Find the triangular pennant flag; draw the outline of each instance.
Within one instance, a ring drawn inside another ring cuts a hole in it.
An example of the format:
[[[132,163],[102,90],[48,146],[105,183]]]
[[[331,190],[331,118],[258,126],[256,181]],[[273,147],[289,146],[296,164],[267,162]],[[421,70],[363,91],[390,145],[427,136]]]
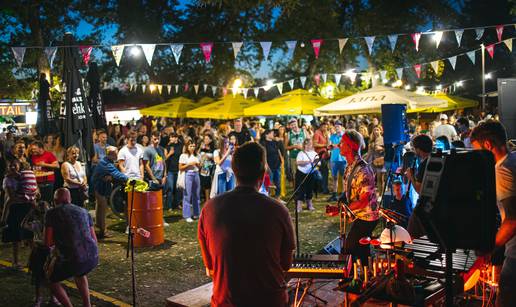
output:
[[[415,48],[417,52],[419,49],[419,41],[421,37],[421,33],[417,32],[419,33],[412,33],[411,36],[412,39],[414,44],[415,44]]]
[[[203,42],[205,43],[200,43],[200,46],[204,56],[206,63],[208,63],[210,62],[213,45],[213,43],[211,42]]]
[[[174,86],[176,94],[180,93],[179,92],[179,85],[178,84],[174,85]]]
[[[455,70],[457,58],[457,56],[451,56],[453,57],[449,57],[448,59],[453,69],[454,70]]]
[[[475,54],[475,50],[471,51],[466,53],[466,54],[472,63],[475,65],[475,61],[476,59]]]
[[[19,67],[21,67],[23,63],[24,55],[25,55],[26,47],[11,47],[12,51]]]
[[[247,88],[243,88],[242,91],[244,98],[247,99],[248,89]]]
[[[437,31],[436,33],[435,31],[433,38],[436,44],[436,49],[438,48],[443,35],[443,32],[441,31]]]
[[[167,91],[168,93],[166,94],[170,95],[171,94],[172,86],[173,85],[167,85]]]
[[[300,81],[303,89],[305,86],[307,77],[306,76],[302,76],[301,75],[300,80]]]
[[[208,86],[207,84],[203,84],[203,90],[206,94]]]
[[[346,44],[348,40],[348,38],[340,38],[342,39],[338,39],[339,51],[340,55],[342,52],[342,51]]]
[[[364,37],[365,40],[368,48],[369,54],[371,55],[373,50],[372,50],[375,38],[375,36],[368,36]]]
[[[179,64],[180,56],[181,56],[184,45],[182,44],[171,44],[170,46],[176,62],[176,64]]]
[[[511,38],[512,39],[508,39],[504,40],[504,42],[508,49],[512,52],[513,39]]]
[[[142,93],[145,93],[146,89],[146,85],[142,85]]]
[[[111,46],[111,49],[116,62],[117,66],[119,66],[121,59],[122,56],[124,51],[125,45],[115,45]]]
[[[52,70],[53,66],[53,62],[56,54],[57,48],[58,47],[46,47],[44,50],[46,56],[50,67]]]
[[[314,77],[315,84],[318,86],[320,83],[320,74],[316,74]]]
[[[435,61],[433,61],[432,60],[431,65],[433,69],[436,74],[438,73],[439,65],[439,60]]]
[[[240,51],[243,44],[243,42],[232,42],[232,46],[234,54],[234,58],[236,59],[238,54]]]
[[[222,88],[223,92],[223,96],[226,96],[227,94],[227,88]]]
[[[292,57],[294,53],[297,43],[297,41],[288,41],[284,42],[286,43],[288,49],[287,56]]]
[[[334,74],[335,82],[338,87],[339,85],[341,80],[342,74]]]
[[[289,86],[292,91],[294,88],[294,81],[296,80],[292,79],[288,81]]]
[[[327,73],[325,73],[321,74],[321,76],[324,84],[325,82],[326,84],[327,78]]]
[[[264,41],[266,42],[260,42],[260,44],[262,48],[263,52],[263,56],[266,61],[268,61],[267,60],[270,50],[272,42],[268,41]]]
[[[476,40],[480,40],[482,37],[484,33],[485,29],[483,28],[477,28],[475,29],[476,35]]]
[[[461,42],[464,30],[462,29],[457,30],[453,31],[455,32],[456,39],[459,47],[461,46]]]
[[[211,86],[212,94],[215,95],[217,91],[217,87],[215,86]]]
[[[84,64],[87,65],[88,65],[90,58],[90,56],[92,51],[92,47],[90,46],[79,46],[80,51],[83,59]]]
[[[189,84],[187,83],[185,83],[183,90],[184,92],[188,92],[189,90]]]
[[[349,77],[349,78],[351,82],[351,83],[355,83],[356,79],[356,78],[358,74],[354,72],[349,72],[345,74]],[[364,74],[363,75],[364,79],[370,79],[371,77],[371,75],[367,73],[366,73]]]
[[[497,27],[496,25],[496,30],[498,41],[499,42],[501,42],[504,28],[504,25],[498,25]]]
[[[383,82],[386,82],[387,81],[386,76],[387,76],[387,72],[386,70],[382,70],[381,72],[380,70],[380,75]]]
[[[276,86],[280,94],[281,95],[283,91],[283,83],[279,82],[281,83],[277,83]]]
[[[415,64],[414,67],[415,73],[416,71],[417,78],[420,78],[421,72],[421,64]]]
[[[150,66],[151,66],[152,60],[156,45],[154,44],[140,44],[141,48],[142,48],[146,59],[149,65]]]
[[[161,85],[157,85],[157,88],[160,95],[162,94],[162,89],[163,85],[159,84]]]
[[[492,44],[485,47],[485,48],[488,52],[488,53],[490,56],[492,60],[494,56],[494,44]]]
[[[323,40],[321,39],[312,39],[311,41],[313,49],[314,49],[315,58],[318,59],[319,54],[320,50]]]
[[[403,76],[403,68],[396,68],[396,73],[398,77],[398,79],[400,79],[401,80]]]
[[[195,94],[198,94],[199,86],[197,83],[195,86],[194,84],[194,88]]]
[[[388,39],[390,44],[391,50],[392,53],[395,49],[397,43],[398,35],[396,34],[392,35],[388,35]]]
[[[259,90],[259,88],[253,88],[253,91],[256,98],[258,98]]]

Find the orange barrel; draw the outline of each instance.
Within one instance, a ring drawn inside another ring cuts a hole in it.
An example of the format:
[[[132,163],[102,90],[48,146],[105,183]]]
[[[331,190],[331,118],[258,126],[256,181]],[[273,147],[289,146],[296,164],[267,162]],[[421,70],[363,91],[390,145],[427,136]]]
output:
[[[131,224],[131,228],[134,234],[134,247],[147,247],[159,245],[164,243],[164,229],[162,191],[161,191],[132,192],[128,192],[128,207],[127,211],[129,212],[133,195],[134,195],[134,199]],[[150,236],[147,238],[137,233],[137,228],[142,228],[150,232]]]

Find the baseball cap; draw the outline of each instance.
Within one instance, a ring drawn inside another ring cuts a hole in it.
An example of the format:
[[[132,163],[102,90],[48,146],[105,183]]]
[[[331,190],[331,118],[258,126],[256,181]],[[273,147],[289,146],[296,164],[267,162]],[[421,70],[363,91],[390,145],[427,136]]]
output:
[[[342,126],[342,122],[340,120],[336,120],[334,123],[335,126],[338,125]]]
[[[440,120],[447,120],[448,118],[449,117],[445,114],[441,114],[440,116]]]

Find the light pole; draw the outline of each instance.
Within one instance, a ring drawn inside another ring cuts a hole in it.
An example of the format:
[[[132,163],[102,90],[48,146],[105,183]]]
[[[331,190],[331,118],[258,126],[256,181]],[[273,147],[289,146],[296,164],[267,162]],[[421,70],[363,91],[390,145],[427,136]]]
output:
[[[482,67],[482,99],[481,110],[484,111],[485,105],[486,96],[485,83],[485,48],[484,44],[481,44],[481,53],[482,59],[481,63]]]

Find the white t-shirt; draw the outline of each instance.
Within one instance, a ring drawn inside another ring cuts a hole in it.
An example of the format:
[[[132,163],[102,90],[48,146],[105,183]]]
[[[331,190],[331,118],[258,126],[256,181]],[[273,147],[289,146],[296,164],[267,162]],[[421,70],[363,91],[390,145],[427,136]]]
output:
[[[216,166],[219,168],[224,172],[225,172],[230,169],[231,169],[232,154],[229,154],[223,162],[219,165]],[[213,156],[215,157],[219,157],[220,151],[219,149],[218,149],[214,151]]]
[[[189,155],[185,153],[182,153],[179,159],[179,164],[187,164],[195,162],[196,163],[200,163],[200,160],[198,156],[193,155]],[[185,171],[191,171],[198,172],[199,170],[200,169],[196,166],[194,167],[190,167]]]
[[[497,204],[501,213],[502,221],[505,219],[507,209],[502,205],[502,201],[508,198],[516,196],[516,152],[510,153],[504,158],[497,162],[495,167],[496,183],[496,188]],[[516,236],[514,236],[505,244],[505,256],[516,259]],[[505,204],[505,206],[516,206],[516,203]],[[511,208],[513,213],[516,209],[516,208]]]
[[[142,180],[140,169],[140,162],[143,158],[143,151],[141,147],[137,146],[130,149],[126,146],[121,148],[118,154],[118,160],[124,160],[123,165],[125,169],[124,173],[128,178],[138,179]]]
[[[457,139],[457,133],[455,129],[452,125],[446,124],[442,124],[433,129],[433,134],[434,138],[437,138],[443,135],[447,137],[450,142],[451,142]]]
[[[304,162],[310,162],[310,163],[303,165],[297,165],[297,169],[303,173],[305,174],[309,173],[312,168],[312,164],[317,157],[318,159],[318,156],[316,152],[312,150],[313,151],[300,151],[297,156],[296,161],[299,162],[303,161]]]

